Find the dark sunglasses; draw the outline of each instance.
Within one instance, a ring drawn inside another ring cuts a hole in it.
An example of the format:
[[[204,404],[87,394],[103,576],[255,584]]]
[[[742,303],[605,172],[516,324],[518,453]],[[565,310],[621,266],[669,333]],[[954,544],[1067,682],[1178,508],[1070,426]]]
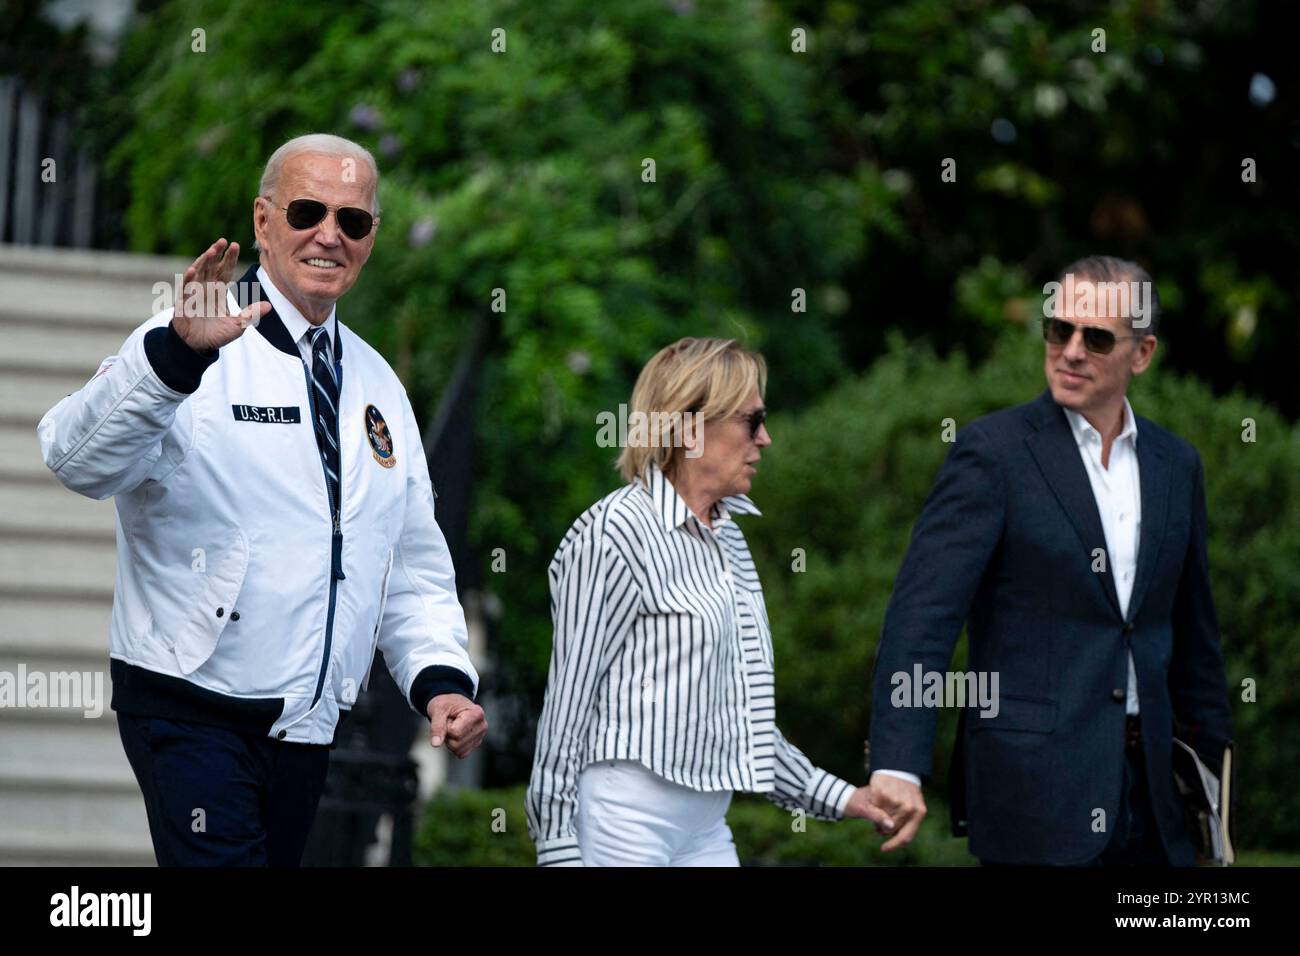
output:
[[[741,418],[748,423],[751,440],[755,440],[759,429],[765,422],[767,414],[767,408],[760,408],[747,415],[740,415]]]
[[[1085,348],[1091,352],[1104,355],[1113,352],[1117,338],[1142,338],[1142,335],[1128,334],[1119,336],[1107,329],[1090,326],[1077,326],[1073,323],[1059,319],[1044,317],[1042,324],[1044,339],[1052,345],[1065,346],[1070,342],[1076,329],[1081,329]]]
[[[332,208],[340,230],[349,238],[357,242],[368,236],[379,220],[366,210],[355,207],[331,207],[320,201],[305,198],[292,200],[286,207],[276,207],[285,211],[288,224],[295,230],[304,230],[317,226],[325,217]]]

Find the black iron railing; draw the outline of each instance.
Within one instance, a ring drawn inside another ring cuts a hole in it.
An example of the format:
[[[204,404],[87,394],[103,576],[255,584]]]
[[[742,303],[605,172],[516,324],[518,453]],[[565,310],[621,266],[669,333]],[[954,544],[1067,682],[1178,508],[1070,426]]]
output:
[[[90,156],[77,144],[76,125],[66,117],[50,115],[40,95],[26,88],[20,78],[0,76],[0,242],[27,245],[92,247],[96,239],[96,198],[98,170]]]

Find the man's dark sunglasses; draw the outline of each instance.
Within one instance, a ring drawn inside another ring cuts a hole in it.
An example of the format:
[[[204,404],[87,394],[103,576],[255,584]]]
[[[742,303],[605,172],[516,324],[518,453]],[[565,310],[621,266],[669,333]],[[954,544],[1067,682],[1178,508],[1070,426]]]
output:
[[[1090,326],[1077,326],[1073,323],[1059,319],[1044,317],[1042,324],[1044,338],[1048,343],[1058,346],[1065,346],[1070,342],[1076,328],[1081,328],[1083,335],[1083,341],[1086,349],[1091,352],[1104,355],[1113,352],[1117,338],[1115,333],[1107,329]],[[1130,338],[1142,338],[1142,335],[1123,335],[1117,337]]]
[[[360,241],[370,234],[374,225],[379,221],[369,212],[358,207],[331,207],[320,201],[305,198],[292,200],[286,207],[277,207],[285,211],[288,224],[295,230],[305,230],[318,225],[333,208],[339,228],[347,237],[355,241]]]

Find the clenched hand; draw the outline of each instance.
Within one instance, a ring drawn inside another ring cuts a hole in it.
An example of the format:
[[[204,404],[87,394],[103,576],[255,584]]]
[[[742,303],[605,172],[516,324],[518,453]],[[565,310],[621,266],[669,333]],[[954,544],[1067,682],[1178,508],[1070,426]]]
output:
[[[468,698],[456,693],[449,693],[436,696],[430,700],[427,711],[430,721],[430,743],[435,749],[445,742],[449,750],[459,758],[464,758],[481,744],[486,735],[488,727],[483,709]]]

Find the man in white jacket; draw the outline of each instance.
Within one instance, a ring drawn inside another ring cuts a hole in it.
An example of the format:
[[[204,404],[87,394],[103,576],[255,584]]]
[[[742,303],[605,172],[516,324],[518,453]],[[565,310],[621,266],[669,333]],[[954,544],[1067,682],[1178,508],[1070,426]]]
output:
[[[220,238],[185,271],[178,304],[143,323],[80,391],[59,402],[37,426],[44,460],[66,487],[94,498],[116,497],[118,563],[111,628],[113,700],[123,744],[143,793],[158,862],[163,865],[299,865],[320,796],[336,726],[366,684],[376,647],[413,708],[430,719],[431,744],[463,758],[483,741],[486,731],[450,556],[434,516],[434,497],[418,430],[406,390],[381,356],[335,318],[335,303],[353,285],[375,242],[378,172],[369,151],[338,137],[315,133],[281,145],[267,163],[252,213],[261,262],[231,284],[239,246]]]

